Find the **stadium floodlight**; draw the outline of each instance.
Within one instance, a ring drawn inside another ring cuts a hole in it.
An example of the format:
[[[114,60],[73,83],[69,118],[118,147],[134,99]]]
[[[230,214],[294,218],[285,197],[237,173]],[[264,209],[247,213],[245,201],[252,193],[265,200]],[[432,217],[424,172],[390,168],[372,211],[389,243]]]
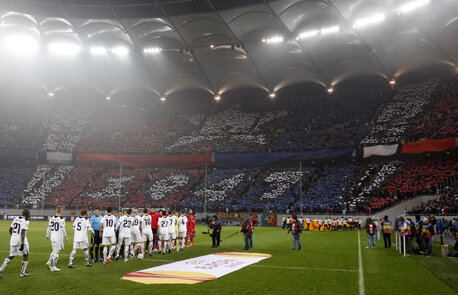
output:
[[[163,96],[159,98],[161,99],[160,100],[163,102],[167,99]]]
[[[270,98],[275,98],[276,97],[276,93],[274,92],[270,92],[269,95]]]
[[[48,96],[50,97],[54,97],[54,92],[50,91],[49,93],[48,91]]]
[[[211,43],[210,48],[214,48],[214,45],[212,44]]]
[[[391,85],[395,85],[396,84],[396,80],[395,79],[391,79],[393,80],[390,80],[389,84]]]
[[[353,28],[358,29],[368,26],[376,24],[384,21],[385,19],[385,14],[381,13],[374,15],[356,20],[353,26]]]
[[[336,25],[337,26],[335,26],[330,27],[322,28],[320,32],[321,32],[322,35],[326,35],[336,33],[340,31],[340,27]]]
[[[90,49],[91,54],[94,55],[105,55],[109,52],[108,51],[105,47],[99,46],[92,46]]]
[[[217,102],[218,101],[221,99],[221,96],[219,95],[215,95],[214,98]]]
[[[48,45],[48,50],[52,53],[61,56],[72,56],[76,55],[81,51],[81,47],[79,44],[72,42],[64,42],[61,41],[57,42],[53,42],[49,44]]]
[[[13,35],[6,36],[3,43],[5,49],[14,54],[23,55],[31,55],[37,52],[39,48],[39,44],[37,39],[27,34],[11,34]]]
[[[111,100],[111,96],[109,95],[108,95],[104,98],[107,100]]]
[[[329,87],[327,90],[328,93],[331,94],[332,94],[334,90],[333,87]]]
[[[262,40],[264,43],[271,44],[284,42],[284,38],[281,36],[271,36],[273,37],[262,39]]]
[[[298,35],[296,39],[297,40],[305,39],[317,36],[319,32],[318,30],[311,30],[309,31],[303,32]]]
[[[161,52],[162,50],[161,48],[157,47],[151,47],[149,48],[144,48],[143,51],[144,54],[156,54]]]
[[[403,4],[405,5],[400,6],[398,10],[399,13],[407,13],[423,6],[427,5],[431,0],[415,0],[417,1],[413,1]]]
[[[116,55],[120,57],[124,57],[128,55],[129,51],[129,49],[127,47],[123,46],[116,46],[118,47],[111,48],[111,52]]]

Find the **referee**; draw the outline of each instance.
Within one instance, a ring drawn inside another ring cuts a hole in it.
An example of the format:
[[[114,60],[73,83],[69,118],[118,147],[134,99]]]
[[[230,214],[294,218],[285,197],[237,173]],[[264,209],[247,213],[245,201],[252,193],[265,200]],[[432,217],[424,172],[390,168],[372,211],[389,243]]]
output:
[[[219,247],[220,243],[221,232],[222,228],[222,224],[220,220],[218,219],[217,215],[214,215],[213,218],[212,222],[210,224],[210,228],[213,229],[212,236],[212,248],[217,247]]]
[[[100,210],[101,209],[97,208],[94,211],[94,215],[90,218],[90,222],[91,226],[94,231],[94,235],[91,236],[90,255],[92,263],[93,262],[103,261],[101,257],[99,260],[99,248],[101,243],[100,230],[100,224],[102,217],[100,214]],[[95,260],[94,257],[93,252],[95,246]]]

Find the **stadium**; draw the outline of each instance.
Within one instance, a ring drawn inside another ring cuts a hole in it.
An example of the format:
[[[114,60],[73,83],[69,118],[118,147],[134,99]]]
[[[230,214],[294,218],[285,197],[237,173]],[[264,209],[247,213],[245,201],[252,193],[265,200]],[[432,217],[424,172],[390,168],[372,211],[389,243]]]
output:
[[[0,0],[0,294],[145,294],[153,292],[211,294],[457,294],[458,264],[457,139],[458,103],[458,4],[451,0]]]

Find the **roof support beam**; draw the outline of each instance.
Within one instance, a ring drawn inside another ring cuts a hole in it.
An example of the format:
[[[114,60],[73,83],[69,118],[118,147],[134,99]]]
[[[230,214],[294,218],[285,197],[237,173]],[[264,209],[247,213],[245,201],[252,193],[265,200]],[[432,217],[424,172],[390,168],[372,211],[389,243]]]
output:
[[[363,43],[367,50],[370,55],[372,55],[378,65],[386,76],[389,77],[393,75],[393,68],[389,73],[385,66],[379,58],[375,53],[375,52],[366,41],[358,32],[357,30],[353,29],[353,31],[360,41]],[[349,27],[352,27],[349,21],[348,20],[343,14],[335,5],[335,1],[328,1],[329,6],[333,8],[345,21]]]
[[[301,53],[304,55],[305,59],[309,60],[311,64],[318,74],[322,82],[329,86],[329,80],[328,78],[324,76],[323,72],[321,71],[319,67],[311,56],[300,43],[300,42],[296,40],[293,38],[294,41],[301,50]],[[265,4],[269,10],[278,20],[282,25],[285,30],[292,36],[292,33],[288,28],[282,19],[272,8],[269,3],[266,2]]]
[[[273,91],[273,85],[269,85],[268,81],[267,80],[256,64],[246,48],[244,48],[244,50],[248,60],[251,64],[262,80],[264,85],[268,88]],[[222,17],[218,11],[209,0],[205,0],[211,7],[218,18],[224,25],[225,27],[234,39],[235,40],[236,40],[238,44],[243,45],[241,41],[226,22]]]
[[[212,82],[209,78],[202,65],[196,55],[193,52],[189,54],[191,54],[196,62],[197,65],[202,73],[209,84],[213,91],[213,94],[217,96],[218,92],[215,88],[214,84]],[[160,6],[161,11],[162,11],[170,25],[180,38],[183,44],[188,48],[190,48],[185,39],[175,25],[171,20],[167,13],[163,8],[164,7]]]

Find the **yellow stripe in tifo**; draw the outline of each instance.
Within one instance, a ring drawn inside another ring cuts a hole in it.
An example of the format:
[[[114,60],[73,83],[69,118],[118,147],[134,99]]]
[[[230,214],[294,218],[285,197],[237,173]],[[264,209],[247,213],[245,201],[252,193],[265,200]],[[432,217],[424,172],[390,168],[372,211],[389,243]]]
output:
[[[192,272],[180,271],[146,271],[142,272],[136,272],[125,275],[122,279],[145,284],[194,284],[202,282],[216,279],[217,277],[209,274]]]

